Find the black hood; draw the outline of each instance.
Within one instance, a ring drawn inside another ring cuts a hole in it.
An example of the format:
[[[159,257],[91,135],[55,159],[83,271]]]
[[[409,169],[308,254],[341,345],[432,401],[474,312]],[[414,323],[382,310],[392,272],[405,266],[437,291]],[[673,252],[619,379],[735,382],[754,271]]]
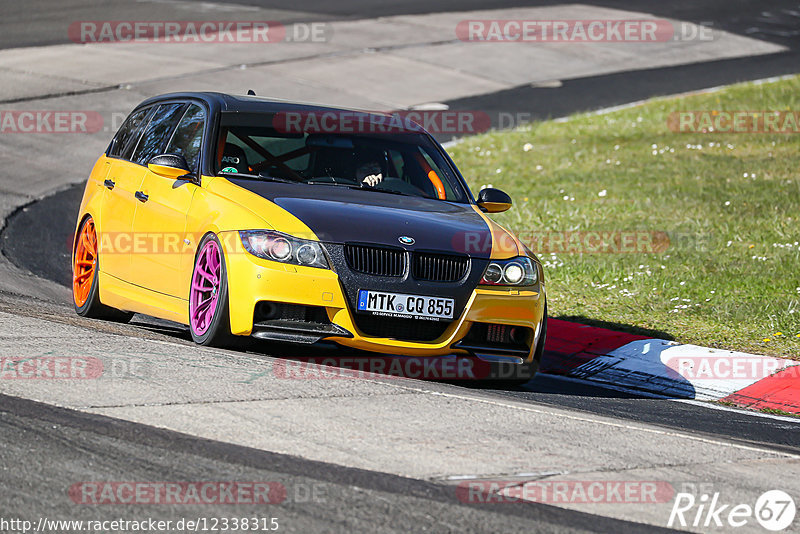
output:
[[[296,217],[309,227],[321,241],[340,244],[348,242],[373,243],[419,250],[466,253],[473,257],[488,258],[491,251],[491,234],[487,223],[469,204],[390,194],[325,185],[289,184],[225,177],[235,184],[273,202]],[[414,245],[407,245],[398,240],[402,235],[414,239]],[[478,243],[484,246],[468,246]]]

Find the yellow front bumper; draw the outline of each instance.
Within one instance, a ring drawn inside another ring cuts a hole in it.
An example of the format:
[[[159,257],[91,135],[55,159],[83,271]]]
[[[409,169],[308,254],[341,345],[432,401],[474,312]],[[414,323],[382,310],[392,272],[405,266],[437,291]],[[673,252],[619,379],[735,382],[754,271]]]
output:
[[[353,338],[331,337],[327,339],[341,345],[378,353],[413,356],[438,356],[452,354],[468,354],[465,350],[451,348],[467,334],[473,322],[484,322],[529,327],[534,333],[527,361],[532,359],[540,332],[545,300],[542,287],[538,285],[523,289],[480,287],[474,290],[462,314],[447,329],[441,337],[431,342],[416,342],[368,336],[358,331],[337,274],[331,270],[289,265],[261,259],[240,250],[226,252],[226,265],[228,271],[231,331],[238,336],[252,334],[255,307],[259,301],[268,301],[325,307],[330,321],[352,333]]]

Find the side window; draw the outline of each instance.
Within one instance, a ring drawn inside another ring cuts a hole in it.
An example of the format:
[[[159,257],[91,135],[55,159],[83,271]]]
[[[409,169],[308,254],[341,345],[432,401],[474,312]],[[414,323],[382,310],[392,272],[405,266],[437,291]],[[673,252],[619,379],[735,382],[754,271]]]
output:
[[[205,111],[199,105],[191,104],[182,117],[165,151],[167,153],[183,155],[189,165],[189,168],[196,174],[198,173],[199,161],[205,118]]]
[[[185,107],[185,103],[172,103],[159,105],[157,108],[138,143],[133,153],[131,161],[145,166],[152,157],[164,152],[164,147],[176,126]]]
[[[135,111],[129,115],[115,136],[113,140],[109,151],[108,156],[119,157],[124,157],[125,149],[128,144],[133,144],[133,140],[138,138],[144,123],[144,120],[152,108],[146,108]]]

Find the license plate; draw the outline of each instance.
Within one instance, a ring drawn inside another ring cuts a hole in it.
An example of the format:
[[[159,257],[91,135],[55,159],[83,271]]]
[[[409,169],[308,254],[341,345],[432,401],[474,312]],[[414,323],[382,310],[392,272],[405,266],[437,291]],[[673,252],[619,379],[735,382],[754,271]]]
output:
[[[454,309],[454,299],[437,297],[392,293],[359,289],[358,310],[364,312],[370,312],[375,315],[421,318],[434,320],[453,319]]]

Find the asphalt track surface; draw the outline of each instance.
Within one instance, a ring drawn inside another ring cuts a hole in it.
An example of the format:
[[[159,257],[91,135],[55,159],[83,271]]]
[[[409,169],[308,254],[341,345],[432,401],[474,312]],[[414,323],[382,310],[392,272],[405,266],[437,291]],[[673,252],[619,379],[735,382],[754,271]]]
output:
[[[788,423],[779,419],[752,416],[741,412],[712,410],[701,406],[644,397],[628,392],[621,392],[540,374],[534,381],[521,388],[509,391],[485,389],[484,391],[556,406],[566,406],[583,411],[712,435],[740,440],[753,444],[768,445],[794,453],[800,453],[800,424]],[[28,206],[11,217],[7,227],[0,237],[3,254],[16,264],[27,267],[36,275],[68,286],[71,282],[69,246],[72,238],[72,227],[84,187],[78,185]],[[182,326],[153,320],[143,316],[137,316],[134,322],[146,326],[153,325],[169,336],[184,340],[189,338],[188,330]],[[58,254],[43,256],[29,243],[37,243],[49,250],[59,250]],[[253,344],[252,351],[264,351],[263,347]]]
[[[795,73],[800,65],[800,6],[796,0],[780,0],[767,3],[744,0],[661,1],[591,0],[582,4],[644,12],[694,23],[786,46],[788,50],[784,53],[688,64],[675,67],[641,70],[566,80],[557,88],[523,85],[507,90],[444,102],[453,110],[481,110],[489,114],[495,127],[500,126],[497,114],[521,112],[529,120],[559,117],[576,112],[618,105],[656,96],[673,94],[743,81]],[[253,17],[247,7],[254,6],[265,10],[269,18],[285,23],[373,18],[385,16],[521,7],[559,5],[565,3],[555,0],[527,2],[519,0],[477,0],[395,1],[350,0],[339,2],[313,0],[301,3],[270,0],[221,0],[211,4],[229,9],[198,9],[188,0],[144,0],[134,3],[123,0],[110,0],[91,6],[81,0],[33,0],[28,2],[4,2],[0,7],[0,49],[70,43],[63,21],[94,20],[159,20],[202,20],[209,19],[246,20]]]
[[[490,511],[458,502],[450,488],[437,483],[328,464],[189,436],[149,426],[68,410],[17,398],[0,396],[0,458],[2,487],[7,488],[0,504],[0,516],[24,509],[29,516],[78,517],[62,482],[92,475],[98,480],[277,480],[286,485],[290,498],[269,511],[295,531],[495,531],[528,531],[533,521],[539,531],[651,532],[656,528],[538,504],[494,505]],[[590,2],[599,5],[631,9],[704,23],[789,46],[790,51],[765,57],[739,59],[570,80],[557,88],[519,87],[508,91],[448,102],[452,109],[525,110],[534,118],[544,118],[666,94],[795,72],[800,64],[800,42],[795,2],[762,3],[720,1],[706,2]],[[789,452],[800,453],[800,425],[787,420],[636,395],[541,375],[521,389],[501,390],[478,386],[434,385],[430,387],[459,388],[494,398],[513,398],[537,405],[549,405],[594,414]],[[15,212],[0,237],[3,252],[15,265],[63,285],[69,284],[69,242],[83,185],[78,185]],[[64,43],[63,20],[116,20],[130,3],[118,1],[89,9],[77,0],[39,0],[25,3],[4,2],[0,10],[0,48]],[[295,4],[254,0],[235,2],[275,10],[275,18],[282,21],[327,20],[529,5],[515,1],[335,2],[307,1],[299,11]],[[132,335],[146,335],[189,344],[185,328],[137,316],[131,325],[102,325]],[[191,509],[154,506],[151,511],[131,510],[130,516],[172,519],[188,515],[233,516],[253,510],[235,507]],[[152,2],[150,18],[173,16],[183,7],[177,2]],[[118,518],[121,509],[94,507],[83,512],[87,519]],[[310,501],[291,497],[293,491],[318,486],[325,498]],[[32,301],[26,306],[32,310],[53,305]],[[57,254],[42,256],[39,250],[57,250]],[[69,306],[57,305],[56,309],[69,314]],[[252,355],[264,350],[260,347],[250,347]],[[21,306],[18,299],[8,306]]]
[[[221,15],[219,9],[209,15],[195,3],[178,0],[145,0],[135,3],[124,0],[107,0],[101,3],[88,3],[83,0],[30,0],[25,2],[4,2],[0,8],[0,48],[49,45],[70,42],[64,28],[64,20],[122,20],[126,14],[136,13],[140,16],[146,8],[147,20],[176,19],[191,13],[196,21]],[[667,2],[659,0],[589,0],[582,4],[640,11],[697,23],[711,24],[716,28],[753,35],[787,44],[798,44],[797,2],[793,0],[754,2],[746,0],[712,0],[701,2],[681,0]],[[223,13],[226,19],[236,20],[236,16],[248,13],[247,6],[256,6],[274,14],[276,20],[286,23],[291,22],[357,19],[399,15],[556,5],[565,4],[557,0],[533,1],[511,0],[387,0],[378,2],[373,0],[309,0],[302,2],[292,2],[273,0],[219,0],[208,3],[228,6],[229,10]]]
[[[6,518],[13,511],[26,510],[29,517],[112,520],[120,517],[177,521],[187,517],[276,517],[283,529],[298,532],[448,532],[521,532],[535,524],[541,532],[646,532],[663,530],[634,523],[610,519],[540,504],[492,504],[490,512],[480,506],[460,503],[451,487],[397,476],[344,467],[202,439],[147,426],[71,411],[12,397],[0,396],[0,460],[6,468],[0,474],[3,487],[15,491],[2,500]],[[85,480],[86,472],[92,472],[97,480],[161,480],[210,481],[243,480],[279,482],[287,489],[285,501],[266,508],[243,504],[166,506],[153,504],[151,511],[131,506],[96,506],[79,513],[68,495],[63,480]]]
[[[469,504],[459,501],[453,483],[439,480],[427,481],[320,462],[192,436],[156,427],[68,409],[0,394],[0,483],[4,489],[0,517],[25,516],[109,521],[118,518],[177,520],[182,518],[242,516],[277,517],[289,532],[523,532],[535,525],[537,532],[659,532],[662,528],[609,518],[539,503]],[[540,374],[534,381],[519,389],[497,390],[477,385],[466,387],[472,395],[487,399],[516,398],[536,406],[549,405],[631,422],[643,422],[668,431],[682,430],[700,439],[713,440],[722,437],[731,442],[795,454],[800,453],[800,425],[776,418],[766,418],[733,411],[720,412],[699,406],[660,399],[648,399]],[[280,483],[286,490],[286,501],[268,506],[230,505],[76,506],[67,492],[76,481],[106,481],[267,481]],[[85,328],[137,338],[165,341],[192,346],[185,329],[167,324],[158,324],[138,316],[128,325],[83,320]],[[68,306],[0,295],[0,310],[72,323]],[[466,386],[449,383],[428,383],[425,388],[447,394]],[[282,354],[256,345],[249,348],[247,356],[273,356]]]

